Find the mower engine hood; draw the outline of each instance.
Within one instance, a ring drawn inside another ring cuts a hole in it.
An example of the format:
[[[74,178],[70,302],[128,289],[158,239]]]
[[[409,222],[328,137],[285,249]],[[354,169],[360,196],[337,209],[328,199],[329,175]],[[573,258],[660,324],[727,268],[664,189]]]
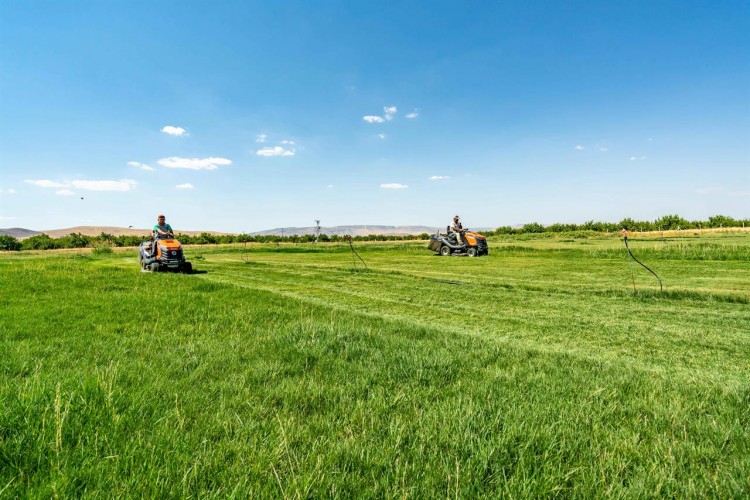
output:
[[[177,250],[181,250],[181,245],[178,240],[170,239],[159,239],[158,242],[159,246],[168,251]]]

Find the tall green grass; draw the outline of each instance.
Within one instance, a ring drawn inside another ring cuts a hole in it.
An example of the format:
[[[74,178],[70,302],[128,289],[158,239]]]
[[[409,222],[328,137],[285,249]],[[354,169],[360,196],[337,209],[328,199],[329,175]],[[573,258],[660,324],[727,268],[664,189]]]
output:
[[[662,273],[668,292],[660,293],[648,273],[638,274],[635,294],[626,261],[617,257],[617,240],[589,252],[567,247],[569,242],[523,242],[527,249],[504,250],[494,245],[488,258],[436,258],[421,245],[357,245],[370,270],[354,269],[348,246],[226,247],[203,252],[193,276],[139,273],[135,253],[2,255],[0,265],[0,496],[259,496],[263,497],[616,496],[740,497],[750,495],[750,269],[740,252],[715,247],[722,259],[683,259],[653,251],[650,264]]]

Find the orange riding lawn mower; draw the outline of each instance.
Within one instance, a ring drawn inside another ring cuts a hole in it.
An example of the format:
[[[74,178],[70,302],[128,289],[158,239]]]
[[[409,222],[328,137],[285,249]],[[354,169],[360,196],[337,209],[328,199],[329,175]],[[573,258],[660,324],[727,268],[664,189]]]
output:
[[[465,230],[461,231],[461,242],[459,242],[456,232],[455,234],[448,225],[445,236],[439,232],[430,236],[428,248],[436,252],[442,256],[467,256],[472,257],[488,255],[488,247],[486,237],[478,233]]]
[[[189,274],[192,272],[192,264],[185,259],[182,246],[178,240],[174,239],[174,235],[170,234],[165,237],[147,240],[142,242],[139,247],[139,261],[142,271],[146,272],[150,271],[155,272],[165,271],[178,272]]]

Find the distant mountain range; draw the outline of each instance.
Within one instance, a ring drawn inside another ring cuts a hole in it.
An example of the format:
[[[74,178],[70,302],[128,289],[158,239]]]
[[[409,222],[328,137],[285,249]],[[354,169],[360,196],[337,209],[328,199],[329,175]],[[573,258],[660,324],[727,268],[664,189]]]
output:
[[[6,229],[0,229],[0,235],[6,235],[11,236],[15,238],[20,239],[26,238],[40,234],[40,232],[22,228],[8,228]]]
[[[333,235],[339,235],[364,236],[373,234],[392,235],[417,235],[423,233],[433,233],[437,232],[438,228],[425,226],[396,226],[374,225],[346,225],[342,226],[320,227],[320,234]],[[252,235],[266,235],[289,236],[296,235],[315,234],[317,229],[314,225],[309,227],[292,227],[278,228],[249,233]]]
[[[12,228],[0,229],[0,235],[7,235],[22,239],[41,234],[46,234],[53,238],[59,238],[73,233],[77,233],[89,236],[97,236],[103,233],[119,236],[123,235],[138,236],[149,236],[152,229],[115,227],[109,226],[77,226],[69,228],[44,230],[39,231],[22,228]],[[446,227],[412,226],[360,225],[346,225],[342,226],[320,227],[320,234],[335,235],[367,236],[372,234],[401,236],[408,235],[416,235],[424,233],[432,234],[438,231],[445,232]],[[292,227],[278,228],[249,233],[253,235],[269,235],[286,236],[312,234],[316,234],[316,226],[307,227]],[[204,233],[219,235],[226,234],[238,234],[212,231],[193,231],[176,229],[177,232],[189,235],[197,235]],[[493,229],[487,228],[475,229],[480,232]]]

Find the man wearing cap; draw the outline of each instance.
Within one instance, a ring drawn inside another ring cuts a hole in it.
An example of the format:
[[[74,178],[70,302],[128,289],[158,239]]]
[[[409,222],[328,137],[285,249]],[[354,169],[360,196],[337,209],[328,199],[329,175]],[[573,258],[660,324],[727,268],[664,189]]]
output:
[[[155,252],[157,243],[155,242],[159,239],[170,237],[174,236],[171,226],[167,223],[166,224],[165,215],[159,213],[157,220],[157,224],[153,228],[153,246],[152,251]]]
[[[458,246],[463,244],[462,240],[462,236],[463,228],[458,215],[454,215],[453,222],[451,226],[451,229],[456,235]]]

